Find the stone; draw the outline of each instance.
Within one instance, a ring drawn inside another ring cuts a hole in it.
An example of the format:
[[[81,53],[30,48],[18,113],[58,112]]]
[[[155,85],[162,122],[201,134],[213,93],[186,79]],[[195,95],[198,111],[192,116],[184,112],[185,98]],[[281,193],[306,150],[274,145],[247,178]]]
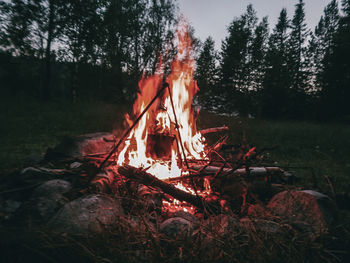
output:
[[[193,224],[197,224],[199,223],[199,219],[197,217],[192,214],[191,213],[180,210],[178,211],[176,211],[173,215],[173,217],[180,217],[192,223]]]
[[[9,200],[1,200],[0,198],[0,221],[5,220],[7,220],[11,218],[15,212],[19,209],[22,204],[23,203],[15,200],[7,199]]]
[[[80,162],[74,162],[70,164],[70,168],[72,169],[76,169],[82,166],[82,163]]]
[[[64,198],[63,194],[69,192],[72,188],[71,184],[67,181],[58,179],[54,179],[56,180],[51,180],[44,183],[38,187],[33,191],[32,197],[30,202],[33,206],[40,218],[45,221],[49,220],[58,210],[60,208],[68,201]]]
[[[204,232],[214,233],[217,235],[222,237],[226,235],[231,235],[231,234],[235,235],[236,233],[240,232],[239,225],[239,220],[236,218],[232,216],[224,214],[219,214],[221,215],[213,216],[209,217],[203,225],[204,227]]]
[[[26,168],[25,168],[19,173],[18,178],[19,176],[19,181],[26,184],[32,184],[40,182],[48,181],[48,180],[63,176],[71,173],[70,171],[63,169],[52,169],[44,167],[28,167]]]
[[[274,235],[282,233],[282,229],[281,225],[276,222],[270,220],[258,219],[245,218],[241,218],[240,221],[240,226],[244,229],[245,229],[247,233],[253,233],[251,232],[257,233],[261,233],[265,235]]]
[[[32,196],[35,197],[48,197],[46,196],[61,194],[66,193],[71,190],[72,187],[70,182],[69,182],[65,180],[57,179],[53,179],[55,180],[50,180],[45,182],[36,188],[33,192]]]
[[[333,222],[335,213],[336,205],[329,197],[314,191],[308,190],[306,191],[286,191],[276,194],[268,203],[267,207],[273,215],[279,216],[289,224],[292,225],[310,225],[312,233],[314,237],[327,233],[329,225]]]
[[[266,208],[259,204],[250,204],[247,210],[247,214],[249,217],[262,218],[267,218],[271,217],[271,215],[269,211]]]
[[[48,223],[49,228],[57,232],[85,235],[94,234],[101,234],[107,230],[112,228],[124,214],[123,210],[119,201],[109,196],[100,194],[92,194],[77,199],[64,205],[52,219]]]
[[[114,145],[116,137],[110,133],[99,132],[101,133],[94,133],[82,135],[71,137],[67,137],[62,140],[62,142],[52,149],[48,149],[48,150],[45,156],[46,160],[66,158],[78,158],[86,155],[106,153],[110,152]]]
[[[174,217],[168,219],[164,221],[160,224],[160,232],[164,234],[170,238],[174,238],[180,235],[190,235],[193,231],[191,222],[183,218],[179,217]]]

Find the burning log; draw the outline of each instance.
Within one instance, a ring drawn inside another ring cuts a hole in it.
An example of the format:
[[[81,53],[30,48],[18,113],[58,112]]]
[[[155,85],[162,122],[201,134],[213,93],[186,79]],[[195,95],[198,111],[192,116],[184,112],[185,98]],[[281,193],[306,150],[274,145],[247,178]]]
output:
[[[221,127],[217,127],[205,129],[199,131],[202,135],[209,134],[207,133],[212,133],[224,131],[228,131],[229,129],[228,127],[224,125],[224,126]]]
[[[161,180],[154,176],[138,168],[133,167],[128,165],[118,167],[118,173],[121,175],[131,179],[136,180],[142,183],[142,184],[159,188],[165,193],[180,201],[184,201],[189,203],[194,206],[202,210],[207,210],[211,211],[216,212],[220,211],[220,205],[213,202],[209,202],[202,198],[203,197],[193,195],[177,188],[173,185]]]

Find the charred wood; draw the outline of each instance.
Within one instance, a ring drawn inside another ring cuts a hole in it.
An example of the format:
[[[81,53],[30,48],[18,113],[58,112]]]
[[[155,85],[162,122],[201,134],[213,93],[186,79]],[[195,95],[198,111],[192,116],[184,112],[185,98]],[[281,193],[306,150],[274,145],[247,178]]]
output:
[[[177,188],[173,185],[161,180],[150,174],[141,169],[133,167],[128,165],[118,167],[118,173],[121,175],[133,180],[136,180],[145,185],[156,187],[161,189],[165,193],[180,201],[184,201],[189,203],[194,206],[202,210],[211,211],[215,213],[220,211],[220,206],[215,203],[209,202],[202,198],[203,197],[193,195]]]

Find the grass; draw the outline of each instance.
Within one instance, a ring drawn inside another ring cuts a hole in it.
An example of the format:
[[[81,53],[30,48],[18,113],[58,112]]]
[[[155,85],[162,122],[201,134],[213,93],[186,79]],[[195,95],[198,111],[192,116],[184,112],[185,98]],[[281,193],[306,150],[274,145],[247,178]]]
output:
[[[156,262],[229,262],[321,262],[338,262],[336,255],[342,255],[349,240],[347,228],[335,226],[336,238],[329,236],[311,243],[300,238],[287,230],[280,235],[267,236],[263,233],[249,230],[226,236],[214,236],[219,245],[206,244],[208,235],[205,226],[200,226],[199,231],[191,236],[173,240],[168,240],[149,231],[146,225],[133,229],[129,225],[116,224],[117,229],[100,239],[75,240],[65,236],[49,235],[40,231],[36,233],[22,233],[20,228],[10,229],[2,228],[0,243],[4,242],[4,249],[10,257],[28,261],[28,254],[37,259],[44,257],[42,261],[63,262],[78,261],[83,258],[85,262],[132,262],[143,256]],[[203,111],[199,119],[201,128],[220,126],[226,124],[229,128],[230,143],[239,143],[245,138],[248,143],[259,148],[279,145],[275,150],[264,153],[266,164],[284,167],[310,167],[310,169],[288,168],[301,178],[306,186],[313,186],[314,176],[320,190],[326,193],[330,189],[323,175],[328,175],[333,181],[336,191],[348,191],[350,180],[347,176],[350,172],[350,155],[349,144],[350,126],[338,124],[322,124],[318,123],[270,121],[221,116]],[[0,174],[8,174],[28,165],[31,165],[43,155],[48,147],[52,147],[61,141],[64,136],[104,131],[112,131],[123,126],[123,113],[131,109],[131,105],[119,105],[96,102],[80,102],[76,104],[57,102],[46,104],[22,99],[2,100],[0,106],[1,113],[0,120],[2,124],[0,130]],[[342,218],[341,226],[349,226],[349,216]],[[220,135],[216,134],[208,137],[208,144],[212,143]],[[14,237],[9,242],[7,237]],[[22,254],[17,251],[27,251]]]
[[[262,148],[266,147],[277,146],[277,148],[265,154],[270,160],[269,164],[284,167],[290,167],[289,170],[302,179],[307,186],[314,187],[314,178],[317,187],[324,191],[328,191],[329,187],[325,177],[326,175],[331,179],[336,191],[340,192],[345,191],[349,191],[350,187],[350,125],[331,123],[317,123],[290,121],[272,121],[221,116],[205,113],[205,117],[201,119],[203,126],[212,126],[226,124],[230,129],[230,137],[232,142],[240,142],[244,136],[249,144]]]
[[[316,178],[316,186],[325,191],[329,190],[325,175],[329,176],[337,192],[348,191],[350,184],[350,153],[349,143],[350,126],[345,124],[296,122],[286,121],[272,121],[221,116],[206,112],[202,112],[199,119],[199,124],[202,128],[219,126],[225,124],[229,127],[230,144],[240,143],[244,136],[248,143],[260,148],[274,146],[279,146],[274,150],[264,154],[270,165],[286,167],[304,180],[306,185],[315,187],[314,182]],[[55,146],[64,136],[81,134],[93,132],[110,131],[123,127],[123,115],[126,111],[131,110],[131,105],[121,105],[93,101],[74,103],[53,102],[45,104],[21,98],[9,100],[2,100],[0,107],[1,112],[0,119],[1,124],[0,133],[1,137],[0,144],[0,173],[7,174],[25,166],[32,164],[43,156],[47,148]],[[214,135],[207,138],[210,144],[218,135]]]

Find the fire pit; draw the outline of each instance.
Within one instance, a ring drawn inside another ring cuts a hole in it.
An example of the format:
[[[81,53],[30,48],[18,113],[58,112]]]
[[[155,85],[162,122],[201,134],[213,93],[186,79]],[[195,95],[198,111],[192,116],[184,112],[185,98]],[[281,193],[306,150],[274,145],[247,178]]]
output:
[[[186,244],[197,247],[202,259],[230,259],[223,245],[239,238],[239,242],[248,243],[257,238],[265,241],[278,239],[289,240],[291,236],[303,235],[303,241],[309,242],[325,234],[334,219],[335,206],[329,197],[313,191],[303,191],[295,185],[297,179],[291,174],[278,167],[266,167],[260,165],[263,152],[271,149],[259,149],[244,143],[240,145],[227,145],[228,136],[223,134],[228,130],[226,126],[201,130],[197,129],[192,103],[198,88],[193,78],[194,63],[191,57],[191,40],[186,26],[178,30],[179,52],[172,64],[170,74],[165,77],[161,74],[143,77],[139,83],[139,92],[133,107],[133,113],[125,116],[128,126],[120,136],[104,133],[82,136],[64,141],[54,149],[49,150],[40,165],[24,169],[18,176],[16,183],[20,189],[13,197],[11,191],[6,192],[2,207],[6,208],[6,215],[0,223],[7,225],[33,225],[61,234],[92,236],[109,233],[112,237],[124,238],[125,243],[134,247],[128,256],[138,259],[163,259],[176,246],[176,258],[182,259]],[[221,137],[213,145],[207,145],[204,135],[220,131]],[[169,246],[181,239],[180,245]]]

